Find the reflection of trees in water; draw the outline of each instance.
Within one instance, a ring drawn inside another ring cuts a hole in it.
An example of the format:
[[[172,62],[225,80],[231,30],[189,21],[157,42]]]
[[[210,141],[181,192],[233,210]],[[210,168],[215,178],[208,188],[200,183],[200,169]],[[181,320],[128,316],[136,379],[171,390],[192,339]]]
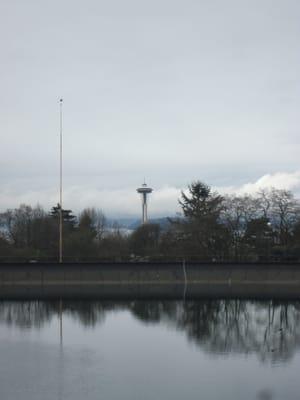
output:
[[[110,305],[108,303],[104,304],[101,302],[95,302],[79,301],[73,302],[67,301],[69,302],[62,302],[62,309],[63,315],[69,315],[72,319],[77,321],[84,326],[89,327],[93,327],[100,323],[104,322],[106,312],[114,308],[114,304]]]
[[[53,315],[53,307],[52,303],[46,302],[33,301],[19,302],[20,301],[12,302],[8,302],[0,302],[0,322],[4,322],[7,326],[16,326],[22,329],[29,329],[33,327],[38,328],[42,327],[46,322],[50,321]]]
[[[281,302],[267,301],[259,302],[240,300],[204,300],[202,301],[188,301],[184,303],[180,301],[142,301],[120,302],[94,301],[62,301],[62,309],[59,301],[47,302],[38,301],[16,302],[0,302],[0,322],[25,329],[42,327],[45,323],[49,323],[54,316],[58,316],[61,309],[64,316],[68,316],[85,326],[92,327],[104,321],[106,315],[113,311],[128,310],[137,318],[145,323],[164,324],[185,332],[190,340],[206,351],[213,353],[241,353],[245,354],[254,353],[258,354],[261,360],[269,360],[273,361],[289,359],[300,345],[300,302]]]
[[[0,302],[0,323],[3,322],[7,325],[12,326],[16,326],[21,329],[38,328],[44,327],[45,323],[50,323],[52,318],[62,312],[64,316],[70,316],[73,320],[77,320],[82,325],[91,327],[103,322],[105,317],[106,312],[116,307],[114,303],[91,302],[79,301],[74,302],[46,301],[33,301],[19,302]]]
[[[264,302],[250,302],[239,300],[220,300],[218,301],[207,301],[198,303],[188,302],[183,305],[184,310],[181,319],[176,321],[176,325],[186,332],[189,338],[199,344],[201,348],[213,353],[230,353],[235,352],[247,354],[256,352],[262,360],[271,359],[269,360],[288,359],[300,344],[300,303],[278,303],[272,301]]]
[[[136,317],[144,321],[153,323],[158,322],[166,323],[186,333],[189,339],[206,351],[217,354],[223,353],[257,353],[262,360],[283,360],[289,358],[300,344],[300,303],[281,303],[272,301],[256,302],[241,300],[207,300],[203,301],[173,302],[136,302],[130,308]]]
[[[134,316],[145,323],[156,323],[176,320],[176,313],[178,308],[179,302],[171,301],[135,301],[128,304],[128,307]]]

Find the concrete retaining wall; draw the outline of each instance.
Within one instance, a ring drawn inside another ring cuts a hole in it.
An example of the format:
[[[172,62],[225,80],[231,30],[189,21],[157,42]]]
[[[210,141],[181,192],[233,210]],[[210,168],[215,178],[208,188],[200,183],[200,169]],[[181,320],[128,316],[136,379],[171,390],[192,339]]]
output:
[[[300,264],[238,264],[226,263],[222,264],[212,263],[99,263],[42,264],[38,263],[26,264],[9,263],[0,265],[0,299],[41,298],[103,298],[107,299],[118,298],[175,298],[232,297],[255,298],[300,298]]]

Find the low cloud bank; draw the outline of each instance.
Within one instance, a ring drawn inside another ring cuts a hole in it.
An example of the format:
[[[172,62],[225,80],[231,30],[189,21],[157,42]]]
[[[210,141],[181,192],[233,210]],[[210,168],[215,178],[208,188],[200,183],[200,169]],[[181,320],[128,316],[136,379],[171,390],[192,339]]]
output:
[[[122,190],[116,189],[106,189],[94,188],[89,185],[67,186],[64,191],[64,208],[72,209],[75,213],[86,207],[93,207],[100,208],[109,216],[115,217],[128,216],[140,216],[141,202],[135,188],[131,187]],[[20,185],[2,185],[0,201],[0,212],[10,208],[18,207],[22,203],[33,205],[40,204],[45,208],[49,209],[58,202],[58,192],[57,188],[31,189],[25,189]],[[300,171],[290,173],[284,172],[280,172],[272,174],[266,174],[255,181],[246,183],[240,186],[220,187],[213,188],[223,194],[253,194],[262,188],[269,188],[274,187],[278,189],[285,189],[290,190],[294,193],[296,197],[300,197]],[[149,198],[149,216],[160,216],[173,215],[180,210],[178,203],[178,199],[182,188],[167,186],[156,188],[154,184],[154,191]]]
[[[280,172],[272,174],[268,174],[264,175],[254,182],[250,182],[242,185],[240,187],[236,187],[220,188],[220,191],[227,193],[245,194],[246,193],[253,194],[263,188],[272,188],[289,190],[293,192],[296,196],[300,196],[300,171],[290,173]]]

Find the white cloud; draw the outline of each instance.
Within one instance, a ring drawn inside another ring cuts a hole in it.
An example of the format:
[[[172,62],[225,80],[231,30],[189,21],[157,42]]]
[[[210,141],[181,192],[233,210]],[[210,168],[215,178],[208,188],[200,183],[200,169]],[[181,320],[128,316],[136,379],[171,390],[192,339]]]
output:
[[[136,216],[140,214],[141,205],[141,201],[134,187],[119,190],[117,189],[97,189],[90,186],[82,186],[69,186],[65,188],[63,195],[63,207],[77,212],[86,207],[93,207],[100,208],[109,216],[128,216],[132,215]],[[48,209],[59,202],[58,191],[54,187],[46,190],[31,190],[20,192],[18,188],[10,186],[2,189],[2,195],[0,199],[0,210],[17,207],[22,203],[33,205],[39,204]],[[166,186],[156,190],[149,196],[149,213],[156,216],[165,215],[173,215],[177,208],[180,190],[176,188]]]
[[[266,174],[261,177],[253,182],[249,182],[240,186],[235,186],[220,188],[218,189],[223,193],[229,193],[244,194],[246,193],[253,194],[257,193],[260,189],[267,188],[265,189],[272,188],[290,190],[297,196],[300,195],[300,171],[290,172],[292,173],[284,172],[279,172],[272,174]]]
[[[122,189],[102,189],[93,187],[90,183],[85,185],[70,185],[65,188],[64,193],[64,207],[71,209],[76,213],[86,207],[93,207],[100,208],[109,216],[121,217],[122,216],[138,216],[141,212],[141,203],[135,187],[129,187]],[[58,202],[58,192],[56,188],[38,188],[27,190],[16,184],[2,185],[2,194],[0,200],[0,210],[17,207],[22,203],[33,205],[40,203],[45,209],[49,209]],[[300,171],[290,172],[280,172],[272,174],[267,174],[252,182],[245,183],[240,186],[220,187],[213,188],[223,194],[242,194],[246,193],[253,194],[262,188],[269,188],[274,187],[280,189],[285,189],[293,191],[296,196],[300,196]],[[149,216],[160,216],[173,215],[180,210],[178,203],[181,189],[187,189],[170,186],[164,186],[157,189],[154,184],[154,191],[149,197]]]

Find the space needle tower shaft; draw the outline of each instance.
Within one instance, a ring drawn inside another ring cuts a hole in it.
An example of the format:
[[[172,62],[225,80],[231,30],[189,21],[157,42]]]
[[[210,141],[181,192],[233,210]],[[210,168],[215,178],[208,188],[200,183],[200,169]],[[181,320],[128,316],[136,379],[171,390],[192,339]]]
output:
[[[141,194],[142,200],[142,222],[143,224],[147,223],[148,219],[147,210],[147,195],[151,193],[152,193],[153,189],[149,187],[148,187],[146,183],[144,183],[141,187],[137,189],[137,192]]]

